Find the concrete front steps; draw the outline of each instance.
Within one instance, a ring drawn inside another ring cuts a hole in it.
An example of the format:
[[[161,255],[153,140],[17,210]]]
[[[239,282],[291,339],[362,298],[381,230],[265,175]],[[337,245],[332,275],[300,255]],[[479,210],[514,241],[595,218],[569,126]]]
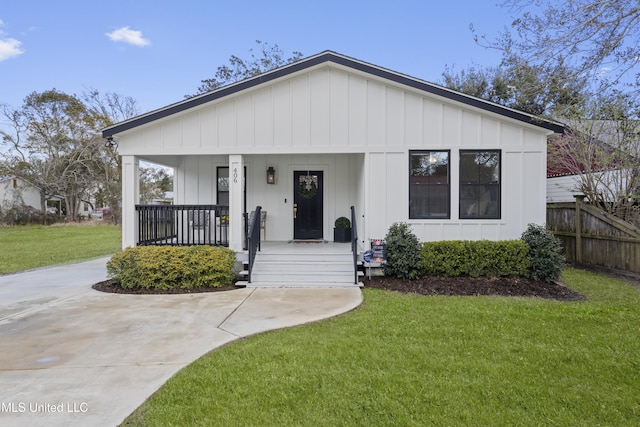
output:
[[[291,244],[270,249],[263,246],[263,250],[257,253],[253,269],[251,284],[247,281],[235,283],[237,286],[254,287],[288,287],[292,288],[309,287],[322,287],[326,288],[345,287],[363,287],[362,283],[355,284],[353,258],[349,247],[342,245],[329,247],[324,244]]]

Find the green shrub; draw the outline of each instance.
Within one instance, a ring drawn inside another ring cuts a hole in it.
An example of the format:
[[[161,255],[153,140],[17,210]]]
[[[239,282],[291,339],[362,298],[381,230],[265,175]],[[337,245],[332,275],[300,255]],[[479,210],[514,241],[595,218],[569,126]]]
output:
[[[468,269],[467,264],[468,260],[467,249],[464,241],[442,241],[438,242],[423,242],[421,248],[421,255],[422,261],[421,265],[422,273],[427,276],[448,277],[455,277],[464,275]]]
[[[351,223],[349,219],[345,217],[340,217],[336,219],[334,223],[334,227],[340,229],[346,229],[351,228]]]
[[[415,279],[420,277],[420,266],[421,262],[420,249],[420,244],[417,238],[410,229],[410,225],[406,223],[394,223],[390,228],[385,238],[386,244],[386,263],[384,266],[384,274],[388,276],[411,279]]]
[[[527,229],[522,235],[521,239],[528,244],[529,248],[530,267],[528,277],[534,280],[540,280],[548,282],[552,282],[559,279],[565,266],[565,259],[562,253],[562,246],[560,241],[549,231],[543,226],[533,224],[529,224]]]
[[[448,277],[469,276],[473,277],[486,276],[519,276],[526,277],[529,268],[528,247],[522,240],[500,241],[492,241],[482,240],[480,241],[453,241],[423,242],[421,249],[422,262],[421,266],[423,274],[429,276]]]
[[[128,248],[113,255],[106,265],[109,276],[120,283],[123,288],[129,289],[134,288],[164,290],[177,288],[186,289],[191,289],[203,287],[223,287],[231,284],[234,276],[233,267],[236,259],[235,254],[232,250],[221,247],[199,246],[182,247],[160,246],[143,246],[132,248]]]

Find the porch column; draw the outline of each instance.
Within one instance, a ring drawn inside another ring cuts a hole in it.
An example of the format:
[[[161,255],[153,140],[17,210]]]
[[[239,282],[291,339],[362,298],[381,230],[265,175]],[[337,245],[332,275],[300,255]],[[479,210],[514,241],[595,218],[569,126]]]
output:
[[[243,224],[244,202],[244,160],[242,155],[229,155],[229,248],[240,253],[243,249]]]
[[[135,156],[122,155],[122,162],[122,248],[133,247],[136,245],[138,232],[138,223],[135,209],[135,205],[139,202],[139,159]]]

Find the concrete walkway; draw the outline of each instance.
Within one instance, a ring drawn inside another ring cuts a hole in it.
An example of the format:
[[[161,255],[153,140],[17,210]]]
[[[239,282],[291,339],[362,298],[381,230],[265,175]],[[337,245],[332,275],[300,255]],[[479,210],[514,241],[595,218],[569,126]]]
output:
[[[0,426],[114,426],[120,423],[176,372],[209,351],[242,337],[274,329],[302,324],[338,315],[353,309],[362,302],[359,288],[301,288],[239,289],[225,292],[177,295],[131,295],[107,294],[91,289],[91,285],[106,278],[106,258],[88,262],[0,276]]]

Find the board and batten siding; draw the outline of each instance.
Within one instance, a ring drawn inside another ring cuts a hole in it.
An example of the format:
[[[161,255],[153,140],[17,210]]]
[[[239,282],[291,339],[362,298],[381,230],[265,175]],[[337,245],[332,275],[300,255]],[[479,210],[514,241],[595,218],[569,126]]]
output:
[[[141,156],[222,156],[242,154],[250,171],[249,206],[260,204],[275,216],[281,214],[281,220],[268,237],[289,239],[289,207],[281,207],[288,189],[261,191],[265,164],[258,156],[282,156],[281,160],[269,157],[276,164],[280,180],[292,178],[282,176],[305,162],[317,163],[312,157],[295,161],[295,155],[332,155],[331,160],[324,162],[330,174],[324,176],[332,190],[325,220],[325,235],[329,235],[332,223],[345,201],[355,204],[364,218],[359,230],[365,238],[382,238],[393,222],[409,221],[420,240],[465,239],[503,239],[518,238],[528,223],[545,223],[546,137],[549,131],[355,70],[332,63],[321,65],[156,121],[121,133],[119,137],[119,152],[124,155]],[[502,218],[498,220],[458,220],[459,154],[460,149],[502,149]],[[408,152],[421,149],[451,150],[451,220],[408,220]],[[200,174],[197,198],[184,174],[184,202],[208,199],[215,189]],[[202,174],[215,173],[214,160],[206,160],[211,164],[201,168]],[[346,179],[340,172],[346,163],[351,169]],[[348,156],[347,163],[338,160],[340,156]],[[195,162],[195,157],[184,162]]]
[[[450,104],[446,100],[405,87],[378,80],[374,78],[326,66],[309,73],[296,76],[207,104],[121,134],[119,148],[123,155],[156,154],[240,154],[308,152],[345,152],[398,147],[413,147],[417,145],[442,146],[475,146],[499,139],[503,133],[506,145],[510,139],[500,128],[501,122],[497,116],[493,117],[467,106]],[[512,132],[517,133],[519,126],[515,125]]]
[[[247,171],[247,211],[252,211],[257,205],[267,212],[266,240],[289,240],[293,238],[293,171],[298,170],[320,170],[324,172],[324,191],[323,234],[327,240],[332,240],[334,220],[340,216],[350,217],[350,205],[361,205],[358,201],[362,154],[300,154],[296,155],[248,155],[244,158]],[[191,155],[182,157],[182,165],[176,169],[175,180],[175,193],[181,195],[176,199],[176,204],[207,204],[216,203],[216,178],[217,168],[229,166],[226,156],[203,156]],[[265,171],[269,166],[273,166],[277,172],[276,185],[266,184]]]

